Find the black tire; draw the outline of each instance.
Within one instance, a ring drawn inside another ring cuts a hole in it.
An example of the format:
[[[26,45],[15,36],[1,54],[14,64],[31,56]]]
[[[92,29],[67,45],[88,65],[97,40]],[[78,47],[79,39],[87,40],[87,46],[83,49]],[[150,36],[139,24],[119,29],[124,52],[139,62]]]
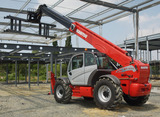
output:
[[[54,87],[54,96],[55,100],[59,103],[63,103],[64,104],[69,103],[70,100],[72,95],[72,91],[69,85],[68,85],[62,80],[57,80]]]
[[[137,97],[130,97],[129,95],[123,94],[123,97],[126,102],[127,103],[132,106],[140,106],[144,104],[148,101],[149,97],[149,95]]]
[[[84,100],[88,101],[92,101],[94,99],[91,97],[84,97],[83,96]]]
[[[112,109],[116,107],[121,103],[122,99],[122,90],[120,85],[115,84],[112,80],[104,78],[103,79],[99,79],[99,81],[97,81],[95,86],[94,87],[94,100],[96,104],[99,108],[106,109]]]

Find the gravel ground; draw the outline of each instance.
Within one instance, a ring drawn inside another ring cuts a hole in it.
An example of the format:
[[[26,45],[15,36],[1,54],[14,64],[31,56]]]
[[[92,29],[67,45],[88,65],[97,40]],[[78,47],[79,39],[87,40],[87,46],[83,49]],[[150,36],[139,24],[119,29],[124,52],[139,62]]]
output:
[[[123,102],[122,103],[119,107],[114,110],[104,110],[97,108],[97,107],[93,101],[86,101],[82,99],[84,98],[73,98],[69,104],[60,104],[55,101],[53,95],[48,95],[49,90],[50,86],[49,84],[41,84],[40,86],[32,85],[31,86],[31,90],[28,90],[28,85],[18,85],[18,88],[13,85],[6,85],[0,84],[0,117],[46,117],[44,116],[51,117],[103,117],[145,117],[159,117],[160,113],[160,82],[154,81],[152,81],[153,86],[157,87],[153,87],[151,95],[149,100],[145,105],[138,107],[134,106],[130,106]]]

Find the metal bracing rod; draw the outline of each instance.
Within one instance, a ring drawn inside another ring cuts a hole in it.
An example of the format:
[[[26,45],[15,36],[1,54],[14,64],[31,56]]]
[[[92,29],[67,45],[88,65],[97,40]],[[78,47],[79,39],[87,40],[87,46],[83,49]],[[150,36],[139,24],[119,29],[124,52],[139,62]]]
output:
[[[99,1],[95,0],[97,1],[93,0],[80,0],[83,1],[94,4],[98,5],[102,5],[103,6],[112,8],[121,10],[126,11],[133,12],[137,12],[135,11],[137,10],[133,9],[123,6],[121,6],[107,2],[102,1],[98,0]]]
[[[108,8],[104,10],[93,15],[88,17],[89,18],[84,19],[87,20],[92,19],[97,17],[98,16],[102,15],[110,11],[115,10],[112,8]],[[121,6],[127,4],[135,0],[126,0],[116,5]]]
[[[139,9],[138,11],[142,11],[152,7],[156,6],[160,4],[160,1],[153,3],[144,7]],[[152,0],[152,1],[153,1],[154,0]]]
[[[65,0],[60,0],[58,1],[53,5],[50,7],[53,8],[57,6]]]
[[[89,6],[90,5],[92,4],[89,3],[87,3],[83,5],[74,10],[66,15],[67,17],[68,15],[68,17],[72,15],[85,8]]]

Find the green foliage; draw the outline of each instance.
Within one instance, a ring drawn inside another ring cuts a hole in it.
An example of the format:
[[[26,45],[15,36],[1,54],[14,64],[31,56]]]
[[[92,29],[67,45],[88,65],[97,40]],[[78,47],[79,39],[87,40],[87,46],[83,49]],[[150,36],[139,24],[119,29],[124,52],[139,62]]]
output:
[[[57,41],[55,41],[52,43],[54,47],[58,47],[58,45]]]
[[[65,47],[71,48],[72,46],[71,40],[71,36],[68,36],[66,39],[65,43]],[[70,35],[70,33],[69,33],[66,35]]]
[[[33,50],[32,53],[38,53],[38,50]]]
[[[24,82],[25,78],[25,75],[26,73],[28,78],[28,65],[26,64],[18,64],[19,68],[19,78],[20,82],[22,79]],[[39,67],[39,81],[43,81],[46,80],[46,65],[42,64],[40,64]],[[8,78],[9,80],[13,80],[14,82],[15,78],[15,64],[8,64]],[[31,75],[30,73],[31,77],[31,81],[37,81],[37,64],[31,64],[30,68],[31,72],[30,71]],[[0,64],[0,81],[6,81],[6,64]],[[62,71],[63,69],[62,74],[63,76],[67,76],[67,64],[62,64]],[[61,65],[57,64],[57,77],[61,76],[60,75],[60,66]],[[53,70],[55,73],[55,64],[53,64]],[[48,69],[50,72],[51,67],[52,66],[48,65]],[[18,72],[17,74],[17,81],[18,79]],[[17,68],[17,73],[18,71],[18,66]],[[27,70],[27,74],[26,72]]]

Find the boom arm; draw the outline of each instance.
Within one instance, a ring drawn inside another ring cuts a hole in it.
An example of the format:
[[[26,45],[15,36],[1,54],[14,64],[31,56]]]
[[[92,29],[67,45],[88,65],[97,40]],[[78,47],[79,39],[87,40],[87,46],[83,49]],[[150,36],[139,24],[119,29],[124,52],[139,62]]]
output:
[[[46,5],[40,5],[37,11],[33,13],[29,13],[29,19],[27,19],[31,22],[35,22],[40,21],[40,19],[42,15],[42,13],[44,13],[57,21],[63,25],[67,28],[73,33],[74,33],[89,43],[98,50],[103,53],[104,53],[123,66],[126,66],[132,63],[133,62],[132,57],[128,56],[128,55],[127,51],[124,50],[107,40],[89,29],[85,27],[79,23],[74,21],[63,15],[62,15],[56,11],[47,7]]]

